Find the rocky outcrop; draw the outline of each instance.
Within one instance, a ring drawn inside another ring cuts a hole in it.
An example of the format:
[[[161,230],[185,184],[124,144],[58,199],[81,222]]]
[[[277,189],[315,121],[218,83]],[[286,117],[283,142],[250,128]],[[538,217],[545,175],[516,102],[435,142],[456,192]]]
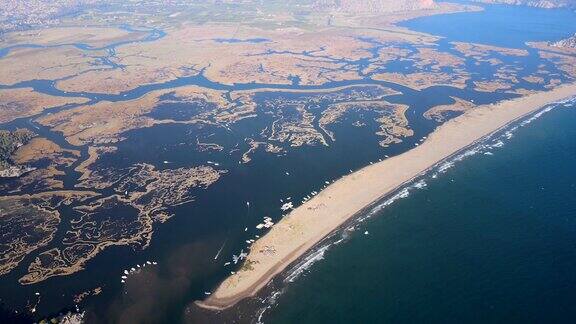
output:
[[[331,10],[349,13],[386,13],[404,11],[416,10],[433,8],[435,4],[434,0],[317,0],[314,4],[315,9],[320,10]]]
[[[498,4],[521,5],[548,9],[557,8],[576,8],[576,0],[475,0],[478,2],[493,4]]]

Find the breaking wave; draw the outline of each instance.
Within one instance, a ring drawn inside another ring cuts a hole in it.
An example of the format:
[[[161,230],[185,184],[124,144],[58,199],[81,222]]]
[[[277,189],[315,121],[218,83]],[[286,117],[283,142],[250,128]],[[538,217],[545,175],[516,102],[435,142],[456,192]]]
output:
[[[308,256],[292,270],[289,274],[284,280],[284,282],[293,282],[299,277],[314,264],[320,260],[324,259],[325,252],[329,249],[331,245],[327,245],[318,249]]]

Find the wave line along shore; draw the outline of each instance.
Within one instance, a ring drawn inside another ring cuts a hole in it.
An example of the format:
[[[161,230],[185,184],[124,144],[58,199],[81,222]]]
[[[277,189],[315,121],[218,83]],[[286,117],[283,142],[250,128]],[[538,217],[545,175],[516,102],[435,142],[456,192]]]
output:
[[[372,205],[444,160],[513,122],[540,109],[546,105],[576,95],[576,83],[561,86],[549,91],[536,93],[491,105],[480,106],[439,126],[422,144],[404,153],[365,167],[336,181],[310,200],[296,208],[273,227],[270,231],[251,246],[245,265],[242,269],[225,279],[213,293],[205,300],[195,302],[198,306],[209,309],[220,310],[228,308],[245,298],[254,296],[275,276],[286,268],[331,233],[367,207]]]

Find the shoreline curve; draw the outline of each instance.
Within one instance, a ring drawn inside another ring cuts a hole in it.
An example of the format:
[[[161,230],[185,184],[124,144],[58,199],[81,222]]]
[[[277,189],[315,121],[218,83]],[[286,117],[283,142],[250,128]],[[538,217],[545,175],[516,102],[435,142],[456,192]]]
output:
[[[559,86],[552,90],[536,93],[490,105],[479,106],[441,125],[429,135],[423,143],[406,152],[360,169],[335,181],[315,196],[282,218],[274,227],[251,246],[246,261],[250,266],[227,277],[207,299],[194,303],[201,308],[220,311],[233,306],[245,298],[253,297],[277,275],[336,230],[359,214],[412,181],[430,169],[505,127],[541,109],[547,105],[576,95],[576,82]]]

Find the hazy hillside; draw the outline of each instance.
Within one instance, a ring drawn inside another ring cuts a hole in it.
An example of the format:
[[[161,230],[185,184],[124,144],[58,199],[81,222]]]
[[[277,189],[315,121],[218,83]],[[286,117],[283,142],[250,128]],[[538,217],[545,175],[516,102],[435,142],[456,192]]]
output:
[[[543,8],[556,8],[569,7],[576,8],[576,0],[478,0],[478,2],[498,4],[524,5],[529,6]]]
[[[331,9],[343,12],[358,13],[364,12],[381,13],[414,10],[430,8],[435,5],[434,0],[317,0],[314,6],[318,9],[327,10]]]
[[[564,48],[576,48],[576,34],[572,35],[574,36],[555,42],[551,43],[550,45],[555,47]]]

